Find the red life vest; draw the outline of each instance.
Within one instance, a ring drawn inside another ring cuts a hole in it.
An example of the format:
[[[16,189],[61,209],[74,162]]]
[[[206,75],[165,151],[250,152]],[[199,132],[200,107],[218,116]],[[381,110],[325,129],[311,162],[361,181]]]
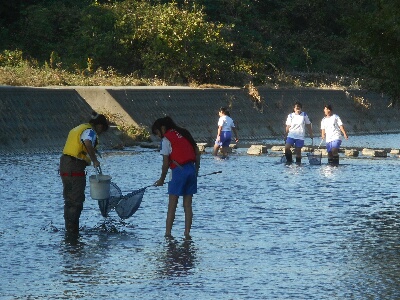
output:
[[[175,130],[170,129],[163,135],[171,142],[172,152],[169,157],[170,161],[170,168],[173,169],[177,166],[173,161],[176,161],[179,165],[183,165],[189,162],[196,162],[196,155],[193,147],[190,142]]]

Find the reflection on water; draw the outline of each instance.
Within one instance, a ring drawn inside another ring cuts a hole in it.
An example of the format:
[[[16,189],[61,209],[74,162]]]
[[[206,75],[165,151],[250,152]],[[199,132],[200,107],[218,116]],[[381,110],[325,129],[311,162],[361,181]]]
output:
[[[195,264],[196,257],[195,253],[196,251],[193,240],[188,239],[184,239],[181,243],[172,238],[172,239],[167,238],[166,241],[165,252],[162,253],[159,259],[161,263],[162,267],[159,272],[163,275],[175,277],[185,276],[190,274],[190,270],[194,268]]]
[[[400,158],[377,159],[343,158],[339,167],[309,165],[305,159],[301,166],[279,164],[279,157],[271,155],[249,156],[245,150],[238,149],[229,159],[221,160],[208,153],[203,156],[201,174],[222,170],[221,174],[199,177],[198,192],[193,201],[194,215],[191,240],[184,240],[184,214],[181,200],[178,206],[172,239],[164,239],[165,220],[167,209],[167,186],[146,188],[141,207],[131,218],[121,221],[113,211],[107,219],[101,216],[97,201],[90,199],[89,186],[81,220],[81,230],[78,236],[67,236],[64,230],[63,214],[62,185],[57,174],[59,155],[0,158],[0,178],[2,205],[0,224],[2,277],[0,277],[1,299],[181,299],[400,299],[400,207],[397,182]],[[124,194],[150,184],[158,178],[162,159],[156,151],[137,148],[133,151],[104,153],[102,163],[103,172],[111,175]]]

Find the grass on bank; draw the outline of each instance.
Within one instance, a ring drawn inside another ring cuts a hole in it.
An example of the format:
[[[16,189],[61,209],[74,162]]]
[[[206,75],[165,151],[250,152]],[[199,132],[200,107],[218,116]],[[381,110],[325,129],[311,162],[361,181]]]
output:
[[[73,71],[68,71],[62,68],[62,64],[54,62],[50,57],[50,61],[41,66],[37,61],[24,59],[22,51],[17,50],[13,51],[5,51],[0,54],[0,85],[17,86],[42,87],[57,86],[173,86],[178,84],[171,82],[167,82],[162,79],[156,77],[152,78],[141,78],[134,74],[122,75],[111,68],[105,70],[101,68],[93,71],[89,59],[87,68],[82,70],[77,68]],[[279,70],[275,69],[275,73],[264,76],[263,86],[275,88],[284,87],[311,88],[348,89],[359,89],[361,80],[354,78],[318,73],[286,73]],[[113,115],[107,112],[102,112],[108,117],[127,138],[136,141],[149,141],[150,135],[144,128],[126,124],[121,116]],[[248,82],[243,82],[237,85],[245,89],[254,103],[255,108],[262,110],[264,106],[264,101],[258,92],[257,88],[251,80]],[[200,84],[192,83],[187,86],[202,88],[222,88],[227,87],[214,84]],[[364,106],[368,106],[368,102],[364,99],[353,99]]]
[[[61,63],[51,56],[49,61],[41,65],[35,60],[24,59],[22,51],[18,50],[11,51],[7,50],[0,53],[0,85],[40,87],[55,86],[168,86],[181,85],[173,82],[168,82],[155,76],[154,78],[144,78],[134,74],[121,75],[111,67],[106,69],[100,68],[94,70],[90,58],[87,62],[87,68],[82,70],[77,67],[73,71],[64,69]],[[361,88],[361,79],[334,75],[323,73],[285,72],[274,67],[274,73],[263,75],[263,82],[258,85],[276,88],[283,87],[300,87],[317,88],[344,89]],[[238,83],[237,86],[248,88],[249,93],[253,93],[255,88],[249,73],[247,81]],[[210,87],[225,87],[211,83],[207,84],[199,84],[194,82],[188,84],[188,86],[205,88]]]

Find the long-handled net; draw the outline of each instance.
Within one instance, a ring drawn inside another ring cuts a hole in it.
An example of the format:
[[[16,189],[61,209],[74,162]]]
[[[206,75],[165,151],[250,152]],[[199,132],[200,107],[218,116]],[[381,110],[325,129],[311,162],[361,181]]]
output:
[[[145,187],[138,190],[133,191],[123,196],[120,188],[116,184],[111,182],[110,189],[110,198],[102,200],[98,200],[100,210],[103,217],[107,217],[113,208],[121,219],[126,219],[132,216],[139,208],[142,201],[145,190],[150,186]]]
[[[108,217],[109,213],[113,208],[121,219],[126,219],[130,217],[138,210],[140,206],[146,189],[154,185],[154,184],[147,186],[131,192],[123,196],[120,189],[116,184],[111,182],[110,189],[110,198],[103,200],[98,200],[100,210],[103,217]],[[200,175],[198,177],[208,176],[214,174],[222,173],[222,171],[216,171],[211,173]]]
[[[321,145],[323,141],[323,139],[321,139],[321,141],[316,151],[315,152],[313,148],[310,153],[307,153],[307,155],[309,162],[310,165],[321,165],[322,155],[321,151],[319,150]]]
[[[98,200],[98,204],[102,215],[103,217],[107,217],[110,211],[115,208],[118,204],[122,197],[122,193],[120,189],[115,183],[111,182],[110,185],[110,197],[106,199],[100,200]]]
[[[151,186],[146,186],[148,187],[145,187],[127,194],[127,195],[123,196],[116,206],[115,210],[120,218],[122,219],[126,219],[132,216],[139,208],[142,201],[145,190]]]
[[[322,153],[320,152],[313,152],[311,153],[307,153],[308,160],[310,165],[321,165]]]

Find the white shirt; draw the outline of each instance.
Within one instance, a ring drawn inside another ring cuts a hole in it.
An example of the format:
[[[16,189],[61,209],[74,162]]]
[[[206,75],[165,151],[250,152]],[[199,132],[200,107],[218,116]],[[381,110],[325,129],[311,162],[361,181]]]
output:
[[[220,117],[218,122],[218,126],[222,126],[221,132],[222,131],[231,131],[231,128],[234,127],[235,127],[233,119],[228,116],[224,115]]]
[[[340,140],[341,138],[341,132],[340,128],[343,124],[339,116],[335,114],[334,114],[329,117],[324,117],[321,122],[321,130],[324,129],[325,131],[325,137],[326,143],[328,143],[335,140]]]
[[[81,141],[90,140],[93,147],[95,147],[96,136],[96,132],[92,129],[89,128],[89,129],[84,130],[81,135]]]
[[[311,124],[311,120],[310,122],[308,115],[304,112],[299,113],[298,115],[294,113],[289,114],[286,121],[286,125],[290,127],[288,133],[288,137],[295,139],[300,139],[304,140],[305,132],[305,124]]]
[[[161,155],[165,155],[169,156],[172,152],[172,146],[169,140],[165,137],[163,137],[161,142],[160,153]]]

